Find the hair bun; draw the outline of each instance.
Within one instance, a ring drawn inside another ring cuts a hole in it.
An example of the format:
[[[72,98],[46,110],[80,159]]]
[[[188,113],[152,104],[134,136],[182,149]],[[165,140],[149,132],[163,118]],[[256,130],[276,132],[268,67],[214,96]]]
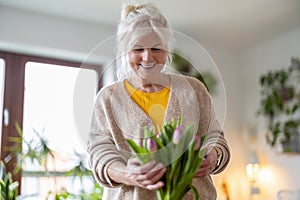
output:
[[[130,12],[136,12],[136,10],[140,7],[135,5],[129,4],[127,6],[126,4],[122,10],[121,16],[121,20],[125,19],[128,15]]]

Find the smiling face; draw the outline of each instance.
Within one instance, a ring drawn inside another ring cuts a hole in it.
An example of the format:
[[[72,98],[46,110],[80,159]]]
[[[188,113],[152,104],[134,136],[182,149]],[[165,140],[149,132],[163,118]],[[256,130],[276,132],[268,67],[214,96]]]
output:
[[[133,43],[131,48],[128,53],[128,62],[131,68],[137,77],[143,80],[154,81],[158,77],[166,62],[167,55],[166,46],[157,34],[152,30],[149,34],[141,36]]]

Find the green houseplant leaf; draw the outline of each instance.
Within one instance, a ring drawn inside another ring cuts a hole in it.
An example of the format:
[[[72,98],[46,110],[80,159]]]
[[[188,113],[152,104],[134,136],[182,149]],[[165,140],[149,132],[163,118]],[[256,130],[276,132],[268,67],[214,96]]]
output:
[[[4,161],[0,161],[0,184],[1,192],[0,199],[7,200],[15,200],[17,199],[18,189],[19,183],[14,181],[13,182],[12,176],[10,172],[7,173],[6,170],[5,166],[3,162]]]

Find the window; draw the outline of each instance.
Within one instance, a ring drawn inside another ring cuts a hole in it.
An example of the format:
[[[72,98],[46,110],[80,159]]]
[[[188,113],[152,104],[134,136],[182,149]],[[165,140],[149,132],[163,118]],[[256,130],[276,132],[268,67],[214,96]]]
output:
[[[66,172],[73,168],[80,157],[83,156],[87,157],[85,149],[79,137],[73,115],[73,92],[76,85],[76,81],[80,71],[86,71],[88,77],[85,85],[90,87],[95,86],[92,90],[96,91],[96,85],[97,75],[95,71],[88,69],[83,69],[33,62],[27,62],[25,72],[24,114],[23,115],[23,146],[24,153],[28,150],[26,144],[30,144],[33,148],[40,144],[33,143],[37,141],[36,137],[40,137],[46,140],[48,146],[53,152],[54,159],[48,158],[48,162],[43,166],[35,166],[28,162],[24,164],[23,169],[22,184],[21,193],[25,195],[39,194],[39,196],[46,197],[49,192],[54,192],[58,190],[65,189],[72,193],[79,193],[81,188],[79,180],[73,180],[74,177],[65,177],[47,176],[46,169],[50,173],[61,173]],[[27,173],[37,171],[36,176],[31,175],[35,173]],[[85,181],[85,186],[88,186],[89,181]],[[36,189],[33,194],[32,188]]]
[[[90,173],[80,174],[73,174],[75,168],[83,167],[87,167],[86,161],[87,153],[79,135],[74,114],[74,100],[79,96],[74,96],[74,92],[83,73],[84,75],[84,85],[80,84],[81,90],[92,92],[94,96],[101,86],[100,80],[97,78],[101,74],[100,67],[92,65],[82,65],[78,63],[17,54],[13,54],[0,52],[0,56],[4,58],[0,61],[0,78],[1,93],[0,100],[3,97],[3,107],[7,109],[9,114],[10,123],[2,128],[1,160],[5,160],[8,171],[14,171],[17,160],[22,160],[22,171],[15,175],[14,179],[20,182],[20,194],[22,198],[27,200],[34,199],[55,199],[55,194],[67,191],[70,194],[74,195],[84,192],[88,193],[95,189],[95,183]],[[18,159],[14,156],[10,157],[10,153],[2,147],[12,146],[16,144],[10,141],[11,137],[19,137],[20,131],[22,135],[21,146]],[[40,154],[45,146],[50,149],[50,153]],[[5,74],[6,80],[5,84],[1,83]],[[7,67],[4,75],[4,62]],[[83,98],[86,99],[86,92],[83,92]],[[22,130],[17,132],[18,125]]]

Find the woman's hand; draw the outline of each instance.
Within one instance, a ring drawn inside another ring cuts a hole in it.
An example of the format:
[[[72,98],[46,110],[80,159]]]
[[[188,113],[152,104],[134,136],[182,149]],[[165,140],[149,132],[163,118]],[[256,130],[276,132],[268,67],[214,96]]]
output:
[[[133,158],[128,160],[127,166],[123,169],[119,172],[117,177],[115,173],[111,174],[110,172],[115,171],[117,170],[112,169],[114,165],[110,166],[111,170],[109,170],[109,176],[116,182],[122,183],[127,185],[136,186],[137,186],[151,190],[156,190],[164,186],[164,183],[161,181],[159,181],[165,173],[166,171],[166,167],[165,167],[160,163],[155,162],[157,161],[150,161],[149,163],[142,165],[138,159],[137,158]]]
[[[208,175],[212,172],[213,172],[217,165],[218,159],[217,151],[213,148],[213,149],[209,151],[209,152],[205,157],[205,158],[202,162],[199,169],[197,171],[194,177],[195,178],[199,178]]]

